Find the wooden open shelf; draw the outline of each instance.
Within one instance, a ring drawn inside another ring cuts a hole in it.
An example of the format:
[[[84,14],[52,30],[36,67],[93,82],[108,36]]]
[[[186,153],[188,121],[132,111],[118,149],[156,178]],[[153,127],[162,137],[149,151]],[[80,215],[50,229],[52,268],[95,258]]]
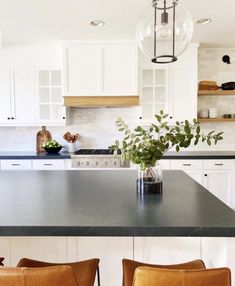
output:
[[[219,89],[217,90],[199,90],[198,93],[199,96],[216,96],[231,95],[235,95],[235,90],[225,90]]]
[[[235,118],[198,118],[198,120],[197,118],[198,122],[235,122]]]

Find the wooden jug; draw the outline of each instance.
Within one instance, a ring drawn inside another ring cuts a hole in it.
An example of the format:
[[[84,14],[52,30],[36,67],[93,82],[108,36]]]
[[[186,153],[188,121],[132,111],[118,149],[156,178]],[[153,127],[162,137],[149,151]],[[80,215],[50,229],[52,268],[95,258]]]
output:
[[[36,148],[37,152],[45,152],[44,148],[41,146],[48,141],[49,141],[53,138],[52,137],[50,132],[46,130],[46,126],[42,126],[42,131],[41,129],[38,133],[37,131],[36,140]]]

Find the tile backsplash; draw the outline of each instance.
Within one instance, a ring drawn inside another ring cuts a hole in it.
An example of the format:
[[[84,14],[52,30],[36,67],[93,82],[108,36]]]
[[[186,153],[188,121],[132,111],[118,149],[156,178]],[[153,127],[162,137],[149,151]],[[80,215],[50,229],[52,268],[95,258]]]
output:
[[[66,146],[66,142],[63,138],[63,134],[68,131],[72,133],[78,133],[82,136],[78,143],[78,148],[106,148],[110,145],[117,139],[121,137],[115,125],[115,120],[119,117],[121,117],[132,127],[136,126],[138,118],[138,107],[131,107],[129,108],[69,108],[69,121],[67,125],[62,127],[48,126],[47,128],[52,134],[53,138],[60,142],[61,144]],[[199,48],[199,80],[213,80],[220,84],[227,81],[235,81],[235,49],[207,48]],[[0,151],[36,151],[36,135],[41,127],[0,127]],[[224,140],[216,146],[209,147],[205,144],[190,147],[190,150],[235,150],[235,123],[201,123],[202,128],[205,132],[213,129],[224,132]],[[203,108],[216,107],[220,113],[235,113],[235,97],[229,97],[225,96],[220,98],[210,98],[211,101],[201,100],[200,104]],[[231,59],[231,66],[222,62],[222,58],[225,54],[229,55]]]

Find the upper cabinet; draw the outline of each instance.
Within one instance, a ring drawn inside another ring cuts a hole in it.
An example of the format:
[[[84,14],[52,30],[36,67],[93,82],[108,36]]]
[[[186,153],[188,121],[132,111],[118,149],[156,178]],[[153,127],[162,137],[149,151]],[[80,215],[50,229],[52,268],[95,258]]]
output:
[[[65,96],[134,96],[138,95],[138,88],[137,55],[137,50],[136,43],[130,42],[106,42],[102,43],[70,43],[64,45],[64,68]]]
[[[169,114],[170,121],[181,121],[186,119],[193,120],[197,114],[197,54],[198,44],[193,44],[188,47],[184,54],[179,57],[177,62],[169,64],[153,64],[140,53],[139,54],[139,78],[140,104],[141,106],[140,119],[143,124],[147,124],[153,122],[155,113],[156,115],[161,110]]]
[[[40,125],[44,124],[51,125],[65,124],[65,111],[63,106],[62,93],[63,88],[62,81],[62,49],[55,46],[44,46],[40,47],[32,46],[20,46],[10,47],[4,46],[0,52],[0,124],[13,126],[22,125]]]

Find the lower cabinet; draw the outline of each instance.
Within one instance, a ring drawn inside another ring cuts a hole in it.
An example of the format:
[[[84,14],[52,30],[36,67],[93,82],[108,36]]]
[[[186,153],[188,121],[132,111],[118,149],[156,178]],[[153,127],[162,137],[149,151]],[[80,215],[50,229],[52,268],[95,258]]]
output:
[[[64,170],[65,168],[65,161],[62,159],[53,159],[49,160],[48,159],[44,160],[32,160],[32,169],[35,170]]]
[[[1,170],[31,170],[32,168],[32,164],[31,160],[1,160]]]
[[[138,261],[142,261],[147,263],[160,264],[175,264],[197,259],[201,257],[200,250],[200,238],[189,237],[183,238],[185,237],[134,237],[134,259]]]
[[[226,204],[235,209],[235,195],[233,195],[234,175],[235,170],[234,169],[234,160],[226,160],[212,159],[210,160],[171,160],[171,169],[176,170],[182,170],[203,186],[213,194]]]

